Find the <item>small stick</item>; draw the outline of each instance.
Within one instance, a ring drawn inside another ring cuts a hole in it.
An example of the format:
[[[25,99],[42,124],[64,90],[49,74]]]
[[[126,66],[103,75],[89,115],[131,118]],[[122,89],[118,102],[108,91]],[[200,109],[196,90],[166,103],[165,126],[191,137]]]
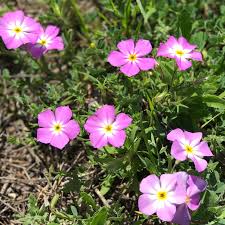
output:
[[[95,191],[98,196],[104,205],[105,206],[108,208],[110,208],[110,206],[106,199],[105,198],[96,187]]]

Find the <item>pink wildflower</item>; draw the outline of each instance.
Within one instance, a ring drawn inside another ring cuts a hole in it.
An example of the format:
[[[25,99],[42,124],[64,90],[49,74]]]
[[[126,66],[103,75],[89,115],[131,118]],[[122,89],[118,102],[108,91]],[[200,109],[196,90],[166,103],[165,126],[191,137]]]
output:
[[[205,181],[202,179],[198,177],[191,175],[189,175],[185,172],[178,172],[177,175],[177,179],[179,183],[179,185],[183,186],[186,192],[186,196],[185,203],[178,205],[177,208],[176,212],[172,221],[174,223],[181,225],[190,225],[191,220],[191,216],[189,210],[194,211],[198,209],[200,205],[200,193],[204,191],[205,190],[207,185]]]
[[[181,204],[185,202],[185,191],[183,186],[177,184],[177,176],[174,174],[162,174],[159,179],[156,175],[150,175],[143,179],[140,184],[140,190],[143,194],[139,197],[138,204],[139,210],[143,213],[147,215],[151,215],[156,213],[159,218],[164,221],[172,221],[173,218],[176,212],[176,204]]]
[[[64,148],[65,146],[69,141],[74,139],[79,134],[80,130],[80,128],[78,124],[75,120],[71,120],[72,114],[72,113],[71,109],[67,106],[61,106],[57,108],[56,109],[54,114],[51,110],[48,109],[38,114],[38,125],[42,128],[38,128],[37,133],[37,140],[43,143],[52,145],[53,146],[60,149]]]
[[[161,43],[158,50],[157,55],[157,56],[161,56],[175,59],[178,67],[180,71],[185,70],[192,66],[192,62],[187,59],[190,59],[198,61],[202,61],[202,56],[200,52],[194,51],[194,49],[198,46],[188,43],[188,41],[183,37],[181,37],[177,40],[174,36],[170,36],[166,43],[165,44]]]
[[[147,40],[138,40],[135,47],[134,40],[130,39],[119,42],[117,46],[120,51],[113,51],[109,54],[108,58],[108,62],[113,66],[120,67],[120,71],[126,75],[130,77],[135,75],[139,73],[140,69],[146,71],[155,67],[156,63],[155,59],[151,58],[144,58],[142,57],[148,54],[152,51],[152,47],[150,42]]]
[[[201,141],[202,137],[202,133],[200,132],[193,133],[186,131],[182,131],[182,130],[178,128],[173,130],[167,135],[167,139],[173,142],[171,149],[171,153],[174,158],[178,160],[183,161],[187,159],[188,158],[192,160],[194,162],[196,170],[199,172],[201,172],[206,169],[207,165],[207,161],[202,158],[205,156],[213,156],[212,152],[211,151],[208,146],[207,142],[203,141]]]
[[[90,140],[93,147],[97,148],[101,148],[109,144],[113,145],[115,147],[119,147],[123,146],[124,143],[126,138],[126,134],[124,130],[126,128],[131,124],[132,120],[129,116],[124,113],[119,113],[116,117],[114,106],[106,105],[105,105],[98,109],[95,114],[89,117],[84,126],[85,130],[90,133]]]
[[[0,35],[3,41],[8,49],[15,49],[26,43],[35,43],[38,37],[38,35],[40,28],[40,24],[36,22],[36,21],[29,17],[25,16],[23,11],[16,11],[14,12],[9,12],[4,14],[0,19]]]
[[[56,36],[59,34],[59,28],[55,26],[50,25],[44,30],[42,27],[40,30],[38,38],[35,44],[30,43],[26,45],[27,51],[29,51],[32,55],[33,57],[38,58],[39,58],[48,51],[56,49],[57,50],[62,50],[64,49],[64,45],[63,40],[60,36]]]

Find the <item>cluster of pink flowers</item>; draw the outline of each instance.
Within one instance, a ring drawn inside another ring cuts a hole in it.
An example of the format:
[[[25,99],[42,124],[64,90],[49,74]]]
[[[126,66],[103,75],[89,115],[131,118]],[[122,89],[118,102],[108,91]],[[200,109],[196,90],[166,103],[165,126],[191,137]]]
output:
[[[120,113],[116,116],[115,110],[114,106],[109,105],[105,105],[98,109],[95,114],[89,117],[84,126],[85,130],[90,133],[90,142],[94,148],[101,148],[109,144],[115,147],[119,147],[123,146],[126,138],[126,134],[124,130],[126,128],[131,124],[132,120],[129,116],[124,113]],[[71,109],[67,106],[61,106],[55,109],[55,114],[49,109],[43,112],[39,113],[38,118],[38,124],[40,127],[37,131],[37,140],[42,143],[49,144],[59,149],[63,149],[68,142],[76,138],[80,131],[80,128],[77,122],[71,119],[72,113]]]
[[[27,16],[25,16],[23,11],[17,10],[19,11],[5,13],[0,19],[0,35],[7,49],[16,49],[22,47],[31,53],[32,57],[39,58],[48,51],[56,49],[57,50],[64,50],[64,44],[62,38],[58,36],[59,32],[59,28],[55,26],[50,25],[45,29],[35,20]]]
[[[155,213],[161,220],[176,223],[180,225],[189,225],[191,220],[190,210],[194,211],[198,209],[200,205],[200,193],[204,191],[206,187],[206,182],[200,178],[192,175],[189,175],[185,172],[179,172],[172,174],[162,174],[159,179],[156,175],[150,175],[142,180],[140,184],[140,190],[143,194],[139,198],[138,205],[141,212],[147,215],[151,215]],[[188,158],[194,162],[196,170],[201,173],[207,166],[207,161],[202,157],[207,156],[213,156],[213,155],[206,142],[201,140],[203,136],[201,132],[192,133],[187,131],[182,131],[181,129],[177,128],[168,133],[167,139],[173,142],[171,149],[171,154],[176,160],[183,161]]]
[[[194,211],[198,209],[200,205],[200,193],[204,191],[207,185],[204,180],[196,176],[190,175],[185,172],[178,172],[171,174],[162,174],[159,179],[156,175],[150,175],[143,179],[140,184],[140,190],[143,194],[140,195],[138,202],[138,206],[140,211],[147,215],[151,215],[156,213],[159,218],[163,221],[171,222],[176,223],[180,225],[189,225],[191,220],[191,216],[189,210]]]
[[[152,47],[150,41],[141,39],[137,41],[136,45],[134,44],[134,40],[130,39],[119,42],[117,46],[120,51],[112,51],[108,57],[108,61],[112,66],[119,67],[121,72],[129,77],[136,75],[142,70],[145,71],[152,69],[158,64],[154,58],[144,58],[143,56],[147,55],[152,51]],[[174,36],[170,36],[165,44],[161,43],[158,49],[157,56],[161,56],[175,59],[178,67],[180,71],[185,70],[192,66],[192,62],[187,59],[202,61],[202,57],[201,53],[193,50],[198,46],[192,45],[183,37],[181,37],[177,40]]]

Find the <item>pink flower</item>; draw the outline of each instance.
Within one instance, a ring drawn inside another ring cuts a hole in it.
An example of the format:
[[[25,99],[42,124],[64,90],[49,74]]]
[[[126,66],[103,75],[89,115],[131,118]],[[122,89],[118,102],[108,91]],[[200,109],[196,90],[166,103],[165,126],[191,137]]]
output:
[[[39,58],[48,51],[56,49],[57,50],[62,50],[64,49],[64,45],[63,40],[60,36],[56,36],[59,34],[59,29],[58,27],[49,25],[45,30],[42,28],[41,28],[39,33],[38,38],[35,44],[30,43],[26,45],[26,49],[31,53],[33,57],[38,58]]]
[[[124,130],[126,128],[131,124],[132,120],[129,116],[124,113],[119,113],[116,117],[114,106],[106,105],[105,105],[98,109],[95,114],[89,117],[84,126],[85,130],[90,133],[90,139],[91,143],[94,148],[101,148],[109,144],[113,145],[115,147],[119,147],[123,146],[124,143],[126,138],[126,134]]]
[[[158,50],[157,55],[157,56],[161,56],[175,59],[179,70],[185,70],[192,66],[192,62],[186,59],[190,59],[198,61],[202,61],[202,56],[200,52],[195,51],[193,50],[197,47],[196,45],[192,45],[183,37],[181,37],[177,40],[174,36],[170,36],[166,43],[165,44],[161,43]]]
[[[172,221],[173,218],[176,212],[176,204],[181,204],[185,202],[186,195],[185,190],[182,186],[177,183],[177,178],[176,174],[162,174],[159,179],[156,175],[150,175],[143,179],[140,184],[140,190],[143,194],[139,198],[138,203],[139,211],[147,215],[151,215],[156,213],[159,218],[164,221]]]
[[[146,71],[155,67],[156,63],[155,59],[151,58],[144,58],[142,57],[150,53],[152,49],[151,43],[147,40],[138,40],[135,47],[134,40],[131,39],[123,41],[119,42],[117,46],[120,51],[113,51],[109,54],[108,59],[108,61],[112,66],[119,67],[121,72],[130,77],[135,75],[139,73],[140,69]]]
[[[201,142],[202,137],[202,133],[200,132],[193,133],[185,131],[182,131],[182,130],[178,128],[173,130],[167,135],[167,139],[173,142],[171,149],[171,153],[174,158],[178,160],[183,161],[187,159],[188,158],[192,160],[194,162],[196,170],[199,172],[201,172],[206,169],[207,165],[207,161],[202,158],[205,156],[213,156],[212,152],[211,151],[208,146],[207,142],[203,141]]]
[[[63,149],[68,142],[76,138],[80,131],[80,128],[78,124],[75,120],[71,120],[72,114],[72,113],[71,109],[67,106],[61,106],[57,108],[56,109],[54,114],[51,110],[48,109],[38,114],[38,124],[41,128],[37,128],[37,140],[42,143],[49,144],[57,148],[62,149]]]
[[[26,43],[35,43],[38,37],[38,35],[40,28],[40,24],[36,22],[36,21],[29,17],[25,16],[23,11],[16,11],[14,12],[9,12],[4,14],[0,19],[0,35],[3,41],[8,49],[15,49]]]
[[[177,208],[176,212],[172,221],[174,223],[176,223],[180,225],[189,225],[191,220],[191,216],[189,210],[194,211],[198,209],[200,205],[200,193],[204,191],[205,190],[207,185],[205,181],[202,179],[198,177],[191,175],[189,175],[185,172],[178,172],[177,175],[177,179],[179,183],[179,185],[183,186],[183,187],[186,192],[186,196],[185,203],[178,205]]]

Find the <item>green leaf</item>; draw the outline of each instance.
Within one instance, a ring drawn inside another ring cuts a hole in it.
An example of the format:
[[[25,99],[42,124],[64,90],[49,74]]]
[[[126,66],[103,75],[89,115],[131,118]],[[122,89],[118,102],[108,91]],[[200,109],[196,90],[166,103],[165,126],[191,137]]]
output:
[[[190,38],[192,29],[192,20],[188,11],[186,10],[182,10],[178,18],[178,26],[181,32],[182,36],[183,36],[188,39]]]
[[[96,203],[95,202],[95,201],[91,195],[85,192],[81,192],[80,195],[83,201],[88,205],[92,206],[93,209],[96,209],[97,207]]]
[[[97,213],[96,212],[92,220],[91,225],[105,225],[107,220],[107,209],[105,207],[101,208]]]
[[[221,109],[225,109],[225,100],[215,95],[206,95],[204,96],[203,97],[203,102],[207,104],[209,107]]]

